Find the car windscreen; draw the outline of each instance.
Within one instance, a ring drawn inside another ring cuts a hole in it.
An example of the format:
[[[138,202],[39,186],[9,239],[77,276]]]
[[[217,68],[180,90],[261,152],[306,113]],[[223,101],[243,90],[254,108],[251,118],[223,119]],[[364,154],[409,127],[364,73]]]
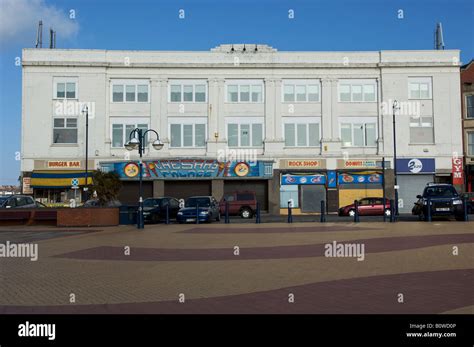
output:
[[[428,198],[429,197],[440,197],[451,198],[457,196],[457,192],[455,191],[453,187],[447,186],[439,186],[437,187],[427,187],[425,191],[424,197]]]
[[[145,199],[143,203],[144,207],[159,207],[162,199]]]
[[[186,201],[185,206],[186,207],[197,207],[195,206],[204,207],[209,207],[210,205],[210,199],[205,197],[201,197],[203,198],[190,198]]]
[[[8,199],[8,197],[0,197],[0,207],[1,207],[5,204]]]

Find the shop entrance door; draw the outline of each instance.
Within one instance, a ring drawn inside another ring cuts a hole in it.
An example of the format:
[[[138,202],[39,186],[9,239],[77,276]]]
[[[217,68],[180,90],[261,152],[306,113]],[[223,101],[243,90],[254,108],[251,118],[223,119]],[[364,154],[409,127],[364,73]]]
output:
[[[326,189],[324,185],[301,185],[301,211],[309,213],[314,212],[320,212],[321,206],[321,202],[322,200],[326,201]]]

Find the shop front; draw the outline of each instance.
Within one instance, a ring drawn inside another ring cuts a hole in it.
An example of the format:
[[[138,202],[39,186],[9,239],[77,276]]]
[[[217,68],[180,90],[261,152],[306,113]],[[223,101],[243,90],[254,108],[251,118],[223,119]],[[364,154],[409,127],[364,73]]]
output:
[[[33,172],[24,173],[23,182],[28,182],[29,184],[23,185],[25,194],[32,194],[34,198],[48,206],[57,207],[68,206],[73,199],[77,205],[82,202],[82,194],[86,181],[85,162],[80,160],[35,160]],[[88,170],[87,180],[88,184],[92,184],[92,171]],[[89,168],[94,168],[94,162],[89,160]]]
[[[328,180],[326,166],[326,161],[323,159],[281,159],[279,164],[280,172],[280,214],[287,214],[288,202],[291,201],[294,214],[306,214],[319,213],[321,210],[321,201],[327,202],[327,188]]]
[[[397,160],[397,180],[399,188],[398,194],[399,200],[399,213],[411,213],[414,203],[418,200],[416,196],[422,193],[427,183],[435,182],[435,158],[401,158]]]
[[[342,207],[354,203],[354,200],[359,200],[368,197],[384,197],[384,174],[381,161],[374,159],[351,159],[349,160],[338,160],[337,179],[338,203],[338,207]]]
[[[149,160],[143,161],[143,183],[145,188],[143,194],[144,198],[155,196],[170,196],[180,199],[185,199],[191,196],[206,195],[211,195],[218,199],[222,197],[224,193],[232,191],[255,191],[263,211],[268,204],[268,181],[273,178],[273,162],[269,161],[234,161],[222,162],[215,159],[185,158],[187,159],[171,159]],[[100,166],[103,171],[109,172],[113,171],[117,173],[122,181],[123,185],[118,199],[123,203],[136,203],[138,196],[139,162],[133,161],[131,162],[101,162]]]

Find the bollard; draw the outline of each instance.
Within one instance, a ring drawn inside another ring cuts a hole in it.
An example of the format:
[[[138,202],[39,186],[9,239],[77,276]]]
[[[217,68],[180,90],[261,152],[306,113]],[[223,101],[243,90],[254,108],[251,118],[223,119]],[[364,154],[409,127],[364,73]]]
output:
[[[325,205],[325,201],[323,200],[321,200],[321,214],[320,221],[321,223],[325,223],[326,222]]]
[[[386,207],[386,201],[384,196],[383,201],[383,220],[384,224],[386,221],[386,213],[385,215]]]
[[[391,223],[395,222],[395,205],[394,201],[396,200],[392,199],[390,201],[390,221]]]
[[[170,224],[169,215],[169,202],[166,206],[166,218],[165,222],[166,224]]]
[[[431,210],[431,200],[429,197],[427,200],[427,212],[428,222],[431,222],[432,221]]]
[[[260,212],[260,205],[258,201],[256,204],[256,224],[260,224],[261,223]]]
[[[196,224],[199,224],[199,206],[197,203],[196,208]]]
[[[225,207],[225,224],[229,224],[230,223],[229,214],[229,204],[226,200]]]
[[[293,221],[292,214],[292,210],[291,203],[292,202],[288,201],[288,223],[292,223]]]
[[[355,211],[354,218],[354,222],[357,223],[360,221],[359,217],[359,213],[358,209],[359,205],[358,200],[354,200]]]
[[[469,221],[468,210],[468,201],[467,196],[464,196],[463,199],[464,215],[464,221]]]

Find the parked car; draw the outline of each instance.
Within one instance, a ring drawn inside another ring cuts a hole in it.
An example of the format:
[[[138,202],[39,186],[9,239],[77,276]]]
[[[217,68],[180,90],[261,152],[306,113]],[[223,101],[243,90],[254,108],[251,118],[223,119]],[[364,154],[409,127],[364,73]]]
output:
[[[418,215],[420,220],[428,220],[428,208],[430,208],[431,214],[432,217],[441,216],[454,216],[458,220],[464,220],[464,209],[462,197],[457,192],[455,188],[450,184],[442,184],[430,183],[425,187],[422,195],[417,195],[418,200],[415,204],[412,210],[412,215]],[[428,205],[428,198],[431,202],[429,207]]]
[[[180,209],[177,213],[177,218],[176,218],[179,223],[192,222],[196,222],[197,217],[200,222],[210,222],[215,219],[216,221],[220,221],[220,216],[219,205],[217,201],[214,197],[210,196],[195,196],[187,199],[185,203],[185,207]]]
[[[383,198],[377,197],[369,197],[358,200],[358,209],[359,215],[373,216],[378,215],[382,215],[385,213],[386,216],[390,216],[391,212],[390,207],[390,200],[385,198],[385,205],[383,202]],[[355,214],[355,204],[350,204],[339,209],[339,216],[349,216],[353,217]]]
[[[226,203],[228,203],[228,211],[229,215],[239,215],[243,218],[252,218],[256,210],[257,206],[257,202],[256,195],[254,191],[236,191],[223,196],[219,203],[220,213],[225,215]]]
[[[170,197],[158,197],[156,198],[149,198],[145,199],[143,203],[144,207],[143,211],[144,217],[145,222],[150,222],[157,223],[161,221],[166,219],[166,209],[168,205],[168,215],[171,220],[171,218],[175,219],[180,208],[179,206],[179,202],[177,199]]]
[[[81,207],[101,207],[100,203],[98,199],[92,199],[85,201]],[[110,200],[112,201],[108,201],[103,207],[119,207],[122,205],[120,201],[116,200]]]
[[[26,195],[10,195],[8,196],[1,196],[0,199],[0,208],[42,208],[44,205],[36,201],[33,197]]]
[[[474,212],[474,192],[468,192],[464,194],[467,198],[467,209],[469,214],[473,214]]]

